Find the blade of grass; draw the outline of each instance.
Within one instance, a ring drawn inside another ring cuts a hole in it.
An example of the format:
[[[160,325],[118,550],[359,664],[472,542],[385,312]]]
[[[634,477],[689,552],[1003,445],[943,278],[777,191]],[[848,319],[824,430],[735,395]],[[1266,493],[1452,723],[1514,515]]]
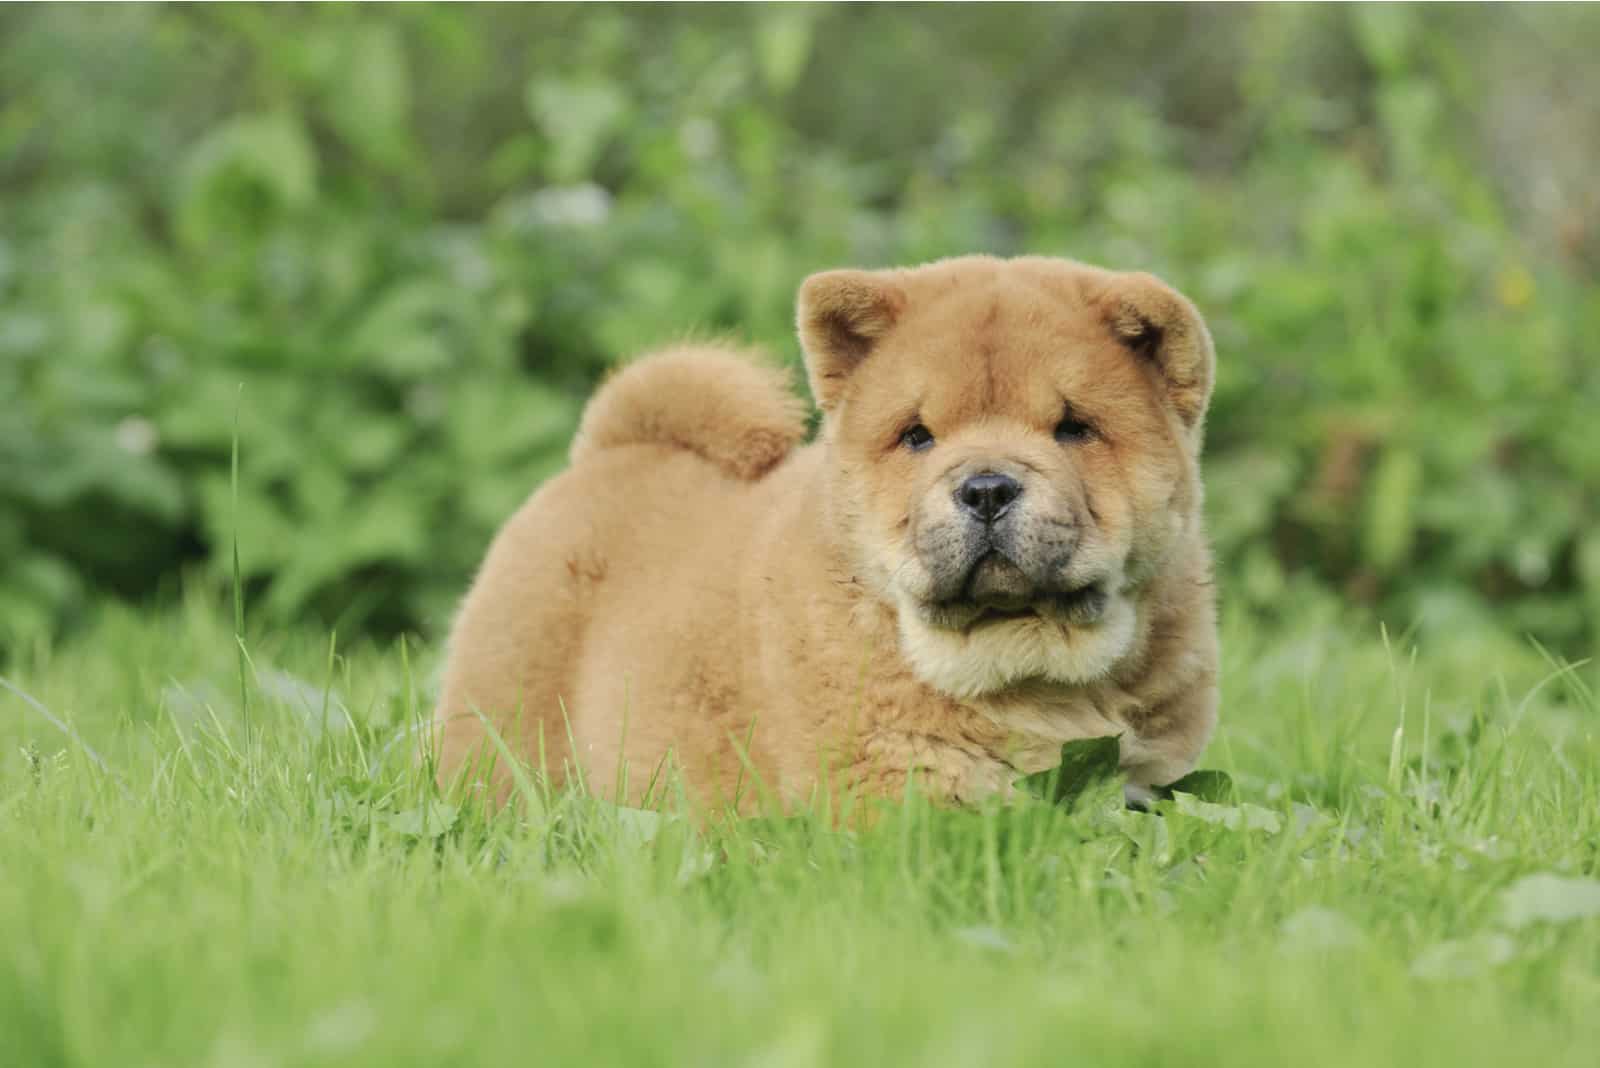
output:
[[[239,417],[243,386],[241,382],[237,391],[231,445],[230,502],[232,599],[234,616],[234,635],[238,653],[238,670],[241,714],[244,726],[247,748],[250,731],[251,715],[244,630],[244,607],[239,545],[238,477],[239,473]]]

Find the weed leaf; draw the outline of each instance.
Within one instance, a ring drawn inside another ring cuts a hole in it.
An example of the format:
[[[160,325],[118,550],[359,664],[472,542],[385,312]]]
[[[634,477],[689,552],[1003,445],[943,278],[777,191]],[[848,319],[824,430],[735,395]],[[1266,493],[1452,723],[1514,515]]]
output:
[[[458,814],[457,807],[433,800],[421,806],[410,808],[391,814],[388,818],[388,825],[391,830],[404,836],[419,839],[437,839],[446,833],[455,825]]]
[[[1491,933],[1478,935],[1468,939],[1444,941],[1427,948],[1414,960],[1411,968],[1412,974],[1420,978],[1439,980],[1468,978],[1482,974],[1510,960],[1514,953],[1515,946],[1511,939],[1502,934]]]
[[[1280,816],[1271,810],[1250,804],[1224,805],[1208,802],[1184,793],[1175,793],[1172,800],[1174,809],[1177,813],[1234,830],[1258,830],[1275,835],[1281,828],[1282,822]]]
[[[1502,893],[1502,904],[1505,923],[1514,929],[1520,929],[1539,922],[1563,923],[1600,915],[1600,880],[1577,877],[1563,877],[1548,872],[1523,877]]]
[[[1119,775],[1120,761],[1120,745],[1116,735],[1067,742],[1062,745],[1060,762],[1057,768],[1029,775],[1017,781],[1016,785],[1052,803],[1069,805],[1092,786],[1113,779]]]
[[[1164,799],[1170,799],[1177,793],[1187,794],[1202,801],[1218,804],[1232,804],[1236,798],[1235,788],[1231,777],[1225,772],[1219,770],[1202,769],[1194,771],[1174,782],[1157,790],[1158,795]]]

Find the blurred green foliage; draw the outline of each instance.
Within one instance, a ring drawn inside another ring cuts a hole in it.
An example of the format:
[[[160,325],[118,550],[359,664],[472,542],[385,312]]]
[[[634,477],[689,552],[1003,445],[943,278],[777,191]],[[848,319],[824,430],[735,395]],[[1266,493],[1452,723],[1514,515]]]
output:
[[[790,327],[792,291],[805,273],[830,266],[907,264],[960,252],[1045,252],[1160,273],[1191,295],[1211,319],[1222,362],[1208,445],[1210,502],[1225,597],[1273,611],[1319,590],[1368,602],[1392,618],[1457,626],[1483,619],[1587,652],[1600,611],[1600,191],[1591,174],[1600,144],[1600,9],[1414,8],[833,7],[11,6],[0,21],[0,642],[67,623],[99,594],[157,594],[189,564],[226,574],[232,515],[227,456],[238,427],[241,553],[255,611],[377,629],[441,625],[497,523],[560,464],[584,396],[608,365],[685,333],[733,332],[798,358]]]

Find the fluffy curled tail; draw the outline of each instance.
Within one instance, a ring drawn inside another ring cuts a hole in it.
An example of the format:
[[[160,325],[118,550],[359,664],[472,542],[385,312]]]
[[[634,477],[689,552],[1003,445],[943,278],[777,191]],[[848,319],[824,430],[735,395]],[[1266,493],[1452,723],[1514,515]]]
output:
[[[755,480],[777,465],[805,436],[806,406],[793,390],[787,371],[759,362],[760,353],[715,345],[697,344],[677,347],[641,358],[621,369],[605,382],[588,403],[570,453],[575,464],[591,454],[618,446],[654,444],[692,452],[735,478]]]

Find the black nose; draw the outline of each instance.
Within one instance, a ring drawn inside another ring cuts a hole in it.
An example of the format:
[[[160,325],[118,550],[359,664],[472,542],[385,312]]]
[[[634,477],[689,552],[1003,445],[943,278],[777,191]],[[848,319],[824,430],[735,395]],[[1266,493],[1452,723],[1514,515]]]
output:
[[[974,516],[987,523],[992,523],[1001,517],[1022,493],[1022,484],[1009,476],[993,473],[982,473],[966,479],[957,490],[955,496],[958,504]]]

